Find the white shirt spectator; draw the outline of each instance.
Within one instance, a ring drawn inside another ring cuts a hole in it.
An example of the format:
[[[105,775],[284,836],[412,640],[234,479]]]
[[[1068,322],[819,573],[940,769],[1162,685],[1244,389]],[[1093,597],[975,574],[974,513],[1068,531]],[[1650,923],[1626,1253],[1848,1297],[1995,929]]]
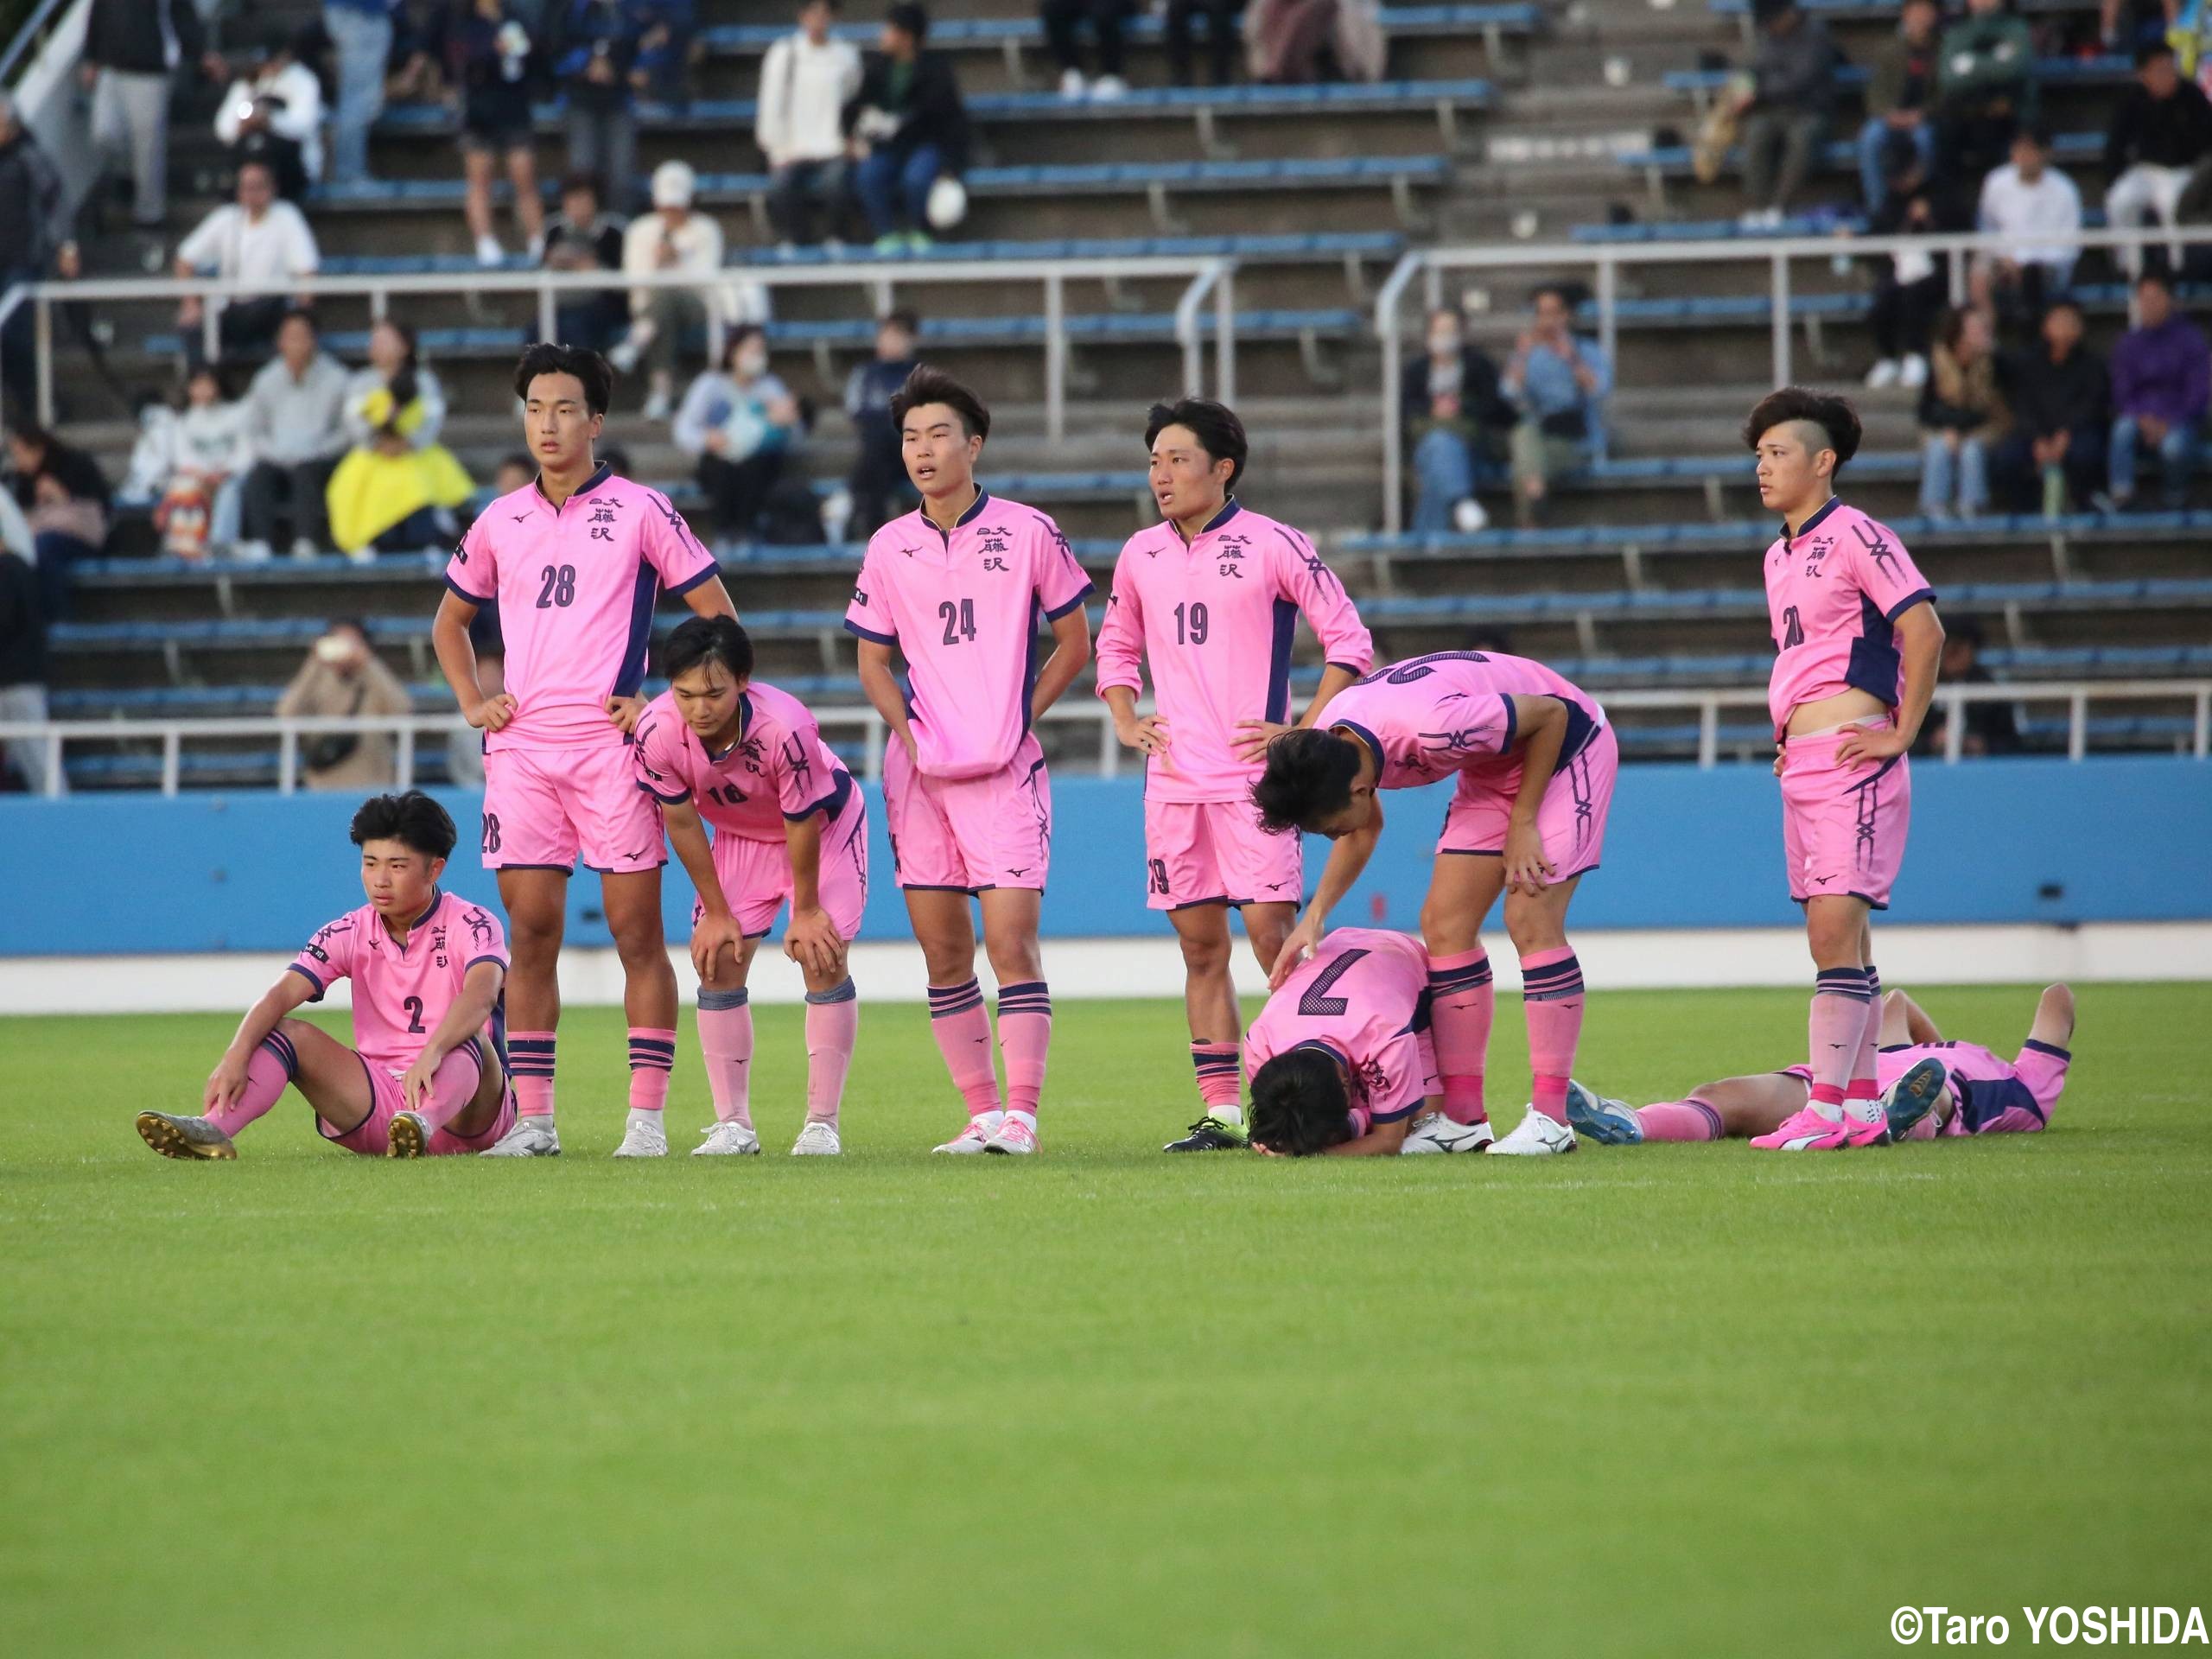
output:
[[[247,107],[258,99],[270,99],[283,105],[269,121],[270,130],[279,137],[299,143],[302,164],[310,181],[321,181],[323,168],[322,124],[325,113],[320,79],[307,64],[292,60],[276,69],[264,69],[258,77],[235,81],[226,94],[214,124],[215,135],[226,146],[235,145],[239,140],[242,118]]]
[[[776,41],[766,54],[761,70],[755,129],[756,140],[772,169],[793,163],[836,161],[845,156],[846,143],[841,123],[842,107],[857,93],[862,75],[859,51],[849,41],[831,38],[817,45],[801,30]]]
[[[215,208],[178,246],[176,257],[197,268],[211,268],[221,278],[269,285],[272,292],[282,292],[299,279],[314,275],[319,266],[319,250],[304,216],[292,203],[276,200],[256,219],[249,219],[246,209],[234,203]]]
[[[628,226],[624,236],[623,273],[632,277],[672,270],[707,279],[722,272],[725,243],[719,224],[708,214],[693,211],[671,227],[666,216],[657,211],[641,214]],[[725,326],[741,321],[765,321],[768,313],[766,293],[757,283],[702,280],[696,289],[711,320]],[[642,319],[650,314],[652,289],[633,288],[630,303],[633,315]],[[674,251],[674,261],[664,264],[661,256],[664,246]]]
[[[255,374],[244,401],[257,457],[284,467],[340,454],[348,445],[344,415],[349,388],[348,372],[334,358],[318,351],[304,375],[296,379],[282,356],[273,359]]]
[[[2079,251],[2069,243],[2038,240],[2080,231],[2083,209],[2078,188],[2065,174],[2048,166],[2032,184],[2024,180],[2017,165],[2009,162],[1993,170],[1985,180],[1980,197],[1978,220],[1980,230],[2006,237],[2014,244],[2009,256],[2019,263],[2045,265],[2064,272],[2071,270]]]

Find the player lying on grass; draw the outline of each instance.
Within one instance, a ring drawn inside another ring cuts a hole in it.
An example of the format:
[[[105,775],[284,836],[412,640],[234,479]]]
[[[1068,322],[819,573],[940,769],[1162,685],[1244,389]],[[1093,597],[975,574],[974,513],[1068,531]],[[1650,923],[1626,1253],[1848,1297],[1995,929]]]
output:
[[[234,1136],[272,1108],[289,1082],[307,1099],[322,1136],[357,1154],[405,1157],[481,1152],[511,1128],[517,1116],[500,1048],[501,995],[509,961],[503,931],[493,912],[437,887],[458,832],[445,810],[423,792],[370,798],[351,822],[367,903],[321,927],[248,1014],[206,1084],[203,1116],[141,1112],[136,1128],[149,1147],[168,1158],[235,1159]],[[291,1013],[343,978],[351,978],[355,1050]]]
[[[2041,1130],[2065,1086],[2075,1018],[2075,1001],[2068,986],[2057,983],[2042,993],[2025,1043],[2011,1062],[1980,1045],[1944,1039],[1933,1020],[1901,989],[1883,996],[1878,1062],[1886,1140]],[[1706,1083],[1679,1100],[1633,1108],[1574,1084],[1569,1090],[1569,1114],[1577,1130],[1605,1145],[1755,1137],[1772,1133],[1805,1108],[1811,1082],[1810,1068],[1798,1064],[1781,1071]]]
[[[1565,1099],[1583,1015],[1584,981],[1565,931],[1565,916],[1580,876],[1598,867],[1618,765],[1618,743],[1596,700],[1539,663],[1504,654],[1458,652],[1431,654],[1375,671],[1331,701],[1322,728],[1289,732],[1274,739],[1253,795],[1266,829],[1323,833],[1335,842],[1310,905],[1287,939],[1270,979],[1280,986],[1306,953],[1319,946],[1330,910],[1356,883],[1382,831],[1382,790],[1415,788],[1457,774],[1421,918],[1444,1106],[1414,1124],[1408,1150],[1546,1154],[1573,1150]],[[1493,1141],[1482,1091],[1494,1007],[1491,973],[1478,931],[1502,891],[1507,929],[1521,959],[1534,1085],[1528,1116],[1504,1139]]]
[[[1250,1137],[1254,1149],[1274,1155],[1389,1155],[1414,1151],[1408,1130],[1424,1105],[1433,1111],[1442,1101],[1429,1025],[1428,958],[1417,940],[1390,931],[1348,928],[1330,932],[1312,958],[1298,965],[1273,992],[1245,1035],[1244,1054],[1251,1085]],[[1479,1149],[1444,1144],[1426,1150]]]
[[[808,1118],[791,1152],[804,1156],[839,1154],[838,1113],[859,1021],[855,987],[847,969],[847,945],[857,931],[867,898],[867,824],[863,793],[823,743],[815,719],[795,697],[752,678],[755,656],[748,636],[732,617],[688,619],[670,636],[663,661],[671,688],[648,705],[635,730],[638,785],[658,802],[671,844],[696,886],[691,951],[700,980],[698,1033],[717,1122],[693,1155],[757,1154],[761,1147],[749,1111],[748,1082],[754,1037],[747,984],[755,949],[787,900],[791,906],[783,948],[805,975]]]

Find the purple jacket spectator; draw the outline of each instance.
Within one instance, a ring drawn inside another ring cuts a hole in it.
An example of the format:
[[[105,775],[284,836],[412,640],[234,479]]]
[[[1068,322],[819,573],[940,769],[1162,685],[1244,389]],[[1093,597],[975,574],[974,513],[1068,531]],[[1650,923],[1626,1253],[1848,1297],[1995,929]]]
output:
[[[2171,426],[2191,425],[2202,420],[2212,400],[2212,359],[2204,334],[2184,317],[2171,315],[2158,327],[2139,329],[2125,334],[2112,351],[2111,367],[2114,414],[2122,416],[2152,416]]]

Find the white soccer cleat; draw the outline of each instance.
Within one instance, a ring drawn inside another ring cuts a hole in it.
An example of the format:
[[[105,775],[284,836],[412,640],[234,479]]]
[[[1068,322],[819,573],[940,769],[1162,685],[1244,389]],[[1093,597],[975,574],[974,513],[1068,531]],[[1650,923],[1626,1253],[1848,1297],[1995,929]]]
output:
[[[144,1111],[137,1115],[135,1126],[149,1147],[166,1157],[181,1160],[232,1160],[238,1156],[231,1137],[204,1117]]]
[[[421,1113],[413,1111],[403,1111],[394,1116],[388,1127],[387,1156],[400,1159],[414,1159],[429,1155],[429,1147],[435,1131]]]
[[[549,1116],[522,1116],[505,1136],[478,1155],[488,1157],[549,1157],[560,1155],[561,1148],[554,1120]]]
[[[660,1113],[633,1112],[629,1119],[623,1141],[611,1155],[617,1158],[654,1158],[665,1156],[668,1150],[664,1126]]]
[[[971,1119],[953,1139],[933,1148],[933,1153],[962,1155],[981,1154],[984,1152],[997,1127],[997,1123],[982,1119]]]
[[[826,1122],[810,1121],[804,1125],[791,1148],[792,1156],[836,1156],[842,1154],[842,1144],[836,1126]]]
[[[1577,1144],[1573,1132],[1565,1124],[1555,1122],[1530,1107],[1520,1125],[1504,1137],[1496,1141],[1485,1149],[1491,1154],[1518,1155],[1548,1155],[1573,1152]]]
[[[1009,1112],[985,1144],[984,1152],[996,1155],[1028,1155],[1039,1151],[1039,1141],[1033,1127],[1023,1118]]]
[[[734,1121],[719,1122],[702,1132],[704,1135],[702,1144],[692,1149],[691,1156],[710,1156],[759,1155],[762,1149],[755,1131]]]
[[[1496,1140],[1494,1129],[1487,1121],[1471,1125],[1461,1125],[1441,1112],[1429,1112],[1416,1117],[1401,1148],[1401,1155],[1425,1155],[1482,1152]]]

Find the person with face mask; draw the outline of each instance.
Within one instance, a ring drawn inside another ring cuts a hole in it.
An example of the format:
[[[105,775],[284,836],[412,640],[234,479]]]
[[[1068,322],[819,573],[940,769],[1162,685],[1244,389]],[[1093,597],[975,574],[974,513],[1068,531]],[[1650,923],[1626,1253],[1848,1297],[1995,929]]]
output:
[[[1439,308],[1428,318],[1426,353],[1408,363],[1401,379],[1403,423],[1417,495],[1409,528],[1416,534],[1474,533],[1486,526],[1489,517],[1473,494],[1478,480],[1494,470],[1499,435],[1511,429],[1516,416],[1500,394],[1497,366],[1484,352],[1465,342],[1459,313],[1449,308]]]
[[[769,372],[766,338],[759,327],[747,324],[732,332],[720,367],[704,371],[692,382],[674,418],[672,437],[678,448],[697,459],[696,478],[712,503],[715,528],[721,535],[740,540],[753,539],[762,510],[779,481],[800,431],[800,412],[796,400],[782,380]]]

